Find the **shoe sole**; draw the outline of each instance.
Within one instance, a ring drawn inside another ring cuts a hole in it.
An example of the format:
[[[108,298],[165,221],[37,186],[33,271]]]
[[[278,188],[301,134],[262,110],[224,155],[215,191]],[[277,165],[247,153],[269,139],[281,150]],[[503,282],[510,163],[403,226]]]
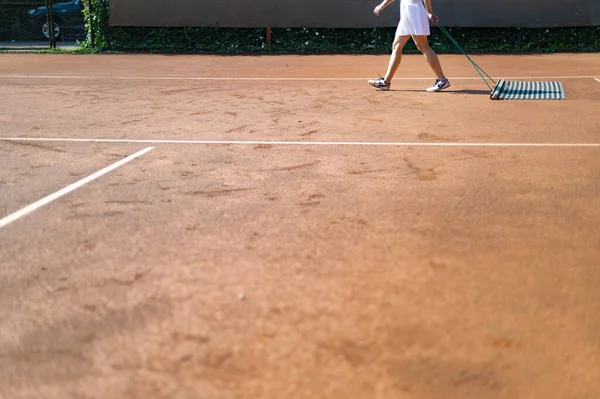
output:
[[[377,89],[384,91],[389,91],[390,89],[390,87],[389,86],[385,87],[382,87],[374,84],[368,83],[372,86]]]
[[[439,92],[444,90],[452,86],[451,85],[449,82],[444,87],[439,89],[435,89],[431,90],[432,89],[427,89],[428,92]]]

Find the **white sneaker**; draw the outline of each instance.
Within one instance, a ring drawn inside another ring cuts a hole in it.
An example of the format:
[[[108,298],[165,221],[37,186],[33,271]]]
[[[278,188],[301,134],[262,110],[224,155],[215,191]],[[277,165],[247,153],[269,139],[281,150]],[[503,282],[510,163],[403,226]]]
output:
[[[435,84],[431,87],[426,90],[429,92],[438,92],[445,89],[449,88],[451,85],[448,79],[441,80],[437,79],[436,80]]]
[[[368,81],[369,84],[378,89],[386,91],[390,90],[391,84],[387,82],[386,82],[384,78],[379,78],[381,79],[372,79]]]

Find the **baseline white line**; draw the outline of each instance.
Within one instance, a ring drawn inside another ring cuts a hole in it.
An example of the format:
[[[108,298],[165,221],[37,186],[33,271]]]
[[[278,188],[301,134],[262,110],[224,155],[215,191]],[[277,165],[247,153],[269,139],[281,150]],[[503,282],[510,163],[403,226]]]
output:
[[[116,143],[139,144],[184,144],[207,145],[270,145],[293,146],[376,146],[399,147],[565,147],[600,148],[600,143],[508,143],[450,142],[337,142],[325,141],[321,142],[317,141],[251,141],[219,140],[180,140],[124,139],[89,139],[67,138],[24,138],[0,138],[0,141],[20,141],[43,142],[69,142],[92,143]]]
[[[95,76],[57,75],[0,75],[0,79],[53,79],[58,80],[62,79],[69,80],[101,80],[160,81],[362,81],[370,78],[322,78],[312,77],[304,78],[296,77],[216,77],[155,77],[116,76]],[[516,77],[504,77],[505,80],[524,79],[549,79],[553,80],[558,79],[587,79],[596,77],[594,76],[541,76],[537,77],[533,76],[518,76]],[[395,80],[431,80],[431,77],[396,77]],[[450,77],[451,80],[478,80],[482,78],[478,76],[471,77]],[[498,77],[493,79],[500,79]]]
[[[55,200],[110,172],[115,169],[145,154],[154,149],[153,147],[148,147],[113,164],[79,181],[26,207],[0,220],[0,228],[4,227],[22,217]]]
[[[600,78],[593,78],[597,81],[600,82]]]

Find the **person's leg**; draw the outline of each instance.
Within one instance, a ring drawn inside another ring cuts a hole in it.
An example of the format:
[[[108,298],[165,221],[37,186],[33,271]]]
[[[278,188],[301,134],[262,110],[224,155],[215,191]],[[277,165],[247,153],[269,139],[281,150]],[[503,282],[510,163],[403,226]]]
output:
[[[424,55],[428,63],[437,76],[438,80],[445,80],[446,78],[444,74],[440,63],[436,53],[432,50],[428,42],[427,36],[413,36],[413,39],[417,47]]]
[[[437,80],[433,86],[427,89],[428,92],[437,92],[445,89],[450,87],[451,85],[449,81],[445,76],[438,58],[436,53],[433,51],[429,45],[427,35],[416,35],[412,37],[417,47],[424,55],[427,61],[431,68],[437,76]]]
[[[389,90],[392,80],[401,62],[402,54],[402,50],[407,42],[411,36],[396,36],[393,43],[392,48],[392,53],[389,61],[388,68],[385,75],[383,79],[375,79],[369,80],[369,84],[379,89],[384,90]]]
[[[410,36],[396,36],[393,43],[392,52],[389,62],[388,69],[385,74],[384,78],[386,82],[391,83],[392,80],[400,65],[402,57],[402,51],[408,40],[409,40]]]

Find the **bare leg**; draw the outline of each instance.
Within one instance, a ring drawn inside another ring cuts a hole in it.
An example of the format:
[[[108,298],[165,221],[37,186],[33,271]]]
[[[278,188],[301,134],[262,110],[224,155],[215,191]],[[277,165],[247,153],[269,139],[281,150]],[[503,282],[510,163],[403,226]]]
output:
[[[392,80],[401,62],[402,54],[402,50],[407,42],[411,36],[396,36],[393,43],[392,52],[389,63],[388,69],[384,78],[387,83],[391,83]]]
[[[442,80],[446,79],[446,78],[442,70],[442,68],[438,58],[436,54],[429,45],[428,41],[427,36],[413,36],[413,39],[417,47],[424,55],[427,61],[431,68],[435,73],[438,79]]]

